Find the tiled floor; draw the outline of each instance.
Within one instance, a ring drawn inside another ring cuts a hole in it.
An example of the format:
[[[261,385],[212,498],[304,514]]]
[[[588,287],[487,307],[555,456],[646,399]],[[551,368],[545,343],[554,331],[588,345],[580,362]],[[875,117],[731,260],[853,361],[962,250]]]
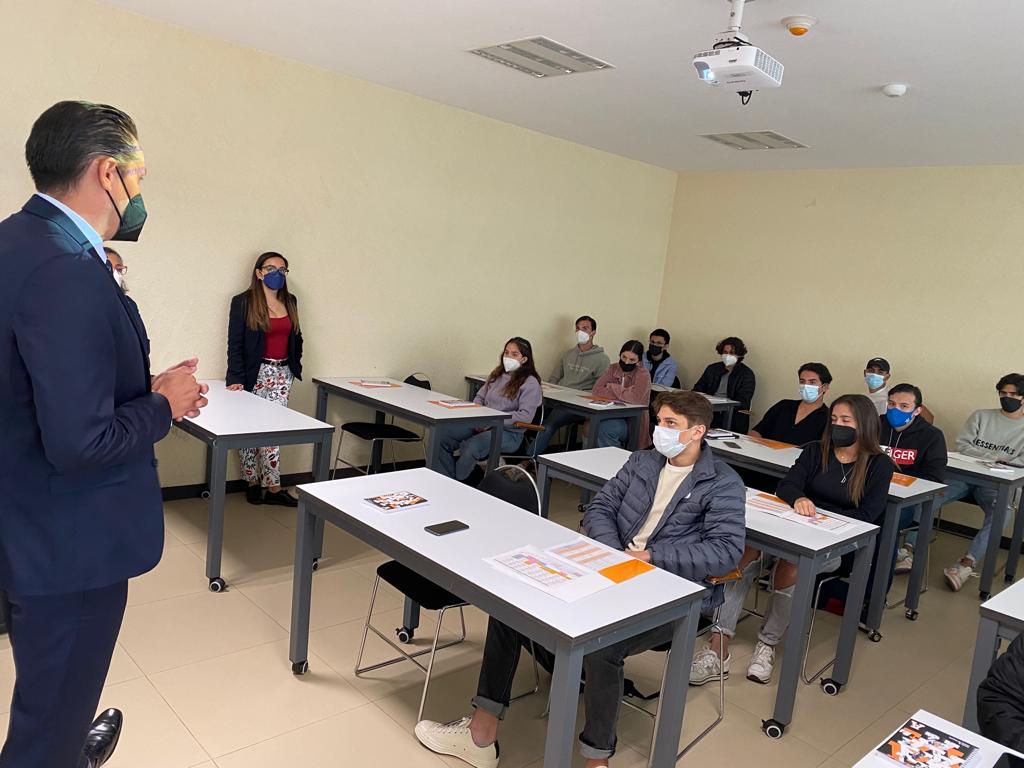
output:
[[[423,750],[411,734],[423,678],[405,663],[359,678],[352,673],[378,553],[329,527],[325,560],[315,578],[309,675],[293,677],[287,655],[294,520],[292,511],[249,507],[239,494],[228,498],[223,574],[231,586],[223,595],[208,592],[203,574],[206,505],[199,500],[167,504],[167,542],[163,560],[154,572],[132,582],[126,618],[101,704],[125,710],[126,730],[110,768],[275,768],[304,765],[370,765],[377,768],[463,765]],[[761,719],[769,717],[776,686],[757,686],[742,677],[757,632],[753,619],[742,623],[733,649],[734,678],[728,682],[725,723],[689,754],[680,765],[834,768],[852,765],[915,709],[924,708],[959,722],[978,616],[977,581],[955,595],[942,586],[941,568],[961,553],[965,541],[943,533],[933,547],[929,592],[922,599],[920,620],[909,623],[898,608],[887,613],[881,644],[859,637],[853,679],[837,698],[826,697],[817,686],[800,687],[793,725],[781,740],[771,741],[758,730]],[[440,654],[426,712],[431,719],[446,720],[465,714],[474,687],[487,617],[472,609],[467,611],[469,642]],[[502,731],[502,768],[542,768],[544,697],[536,695],[515,705]],[[653,721],[641,714],[624,709],[619,728],[620,749],[612,764],[624,768],[645,765]],[[687,740],[713,717],[718,688],[690,689],[684,735]],[[663,657],[652,653],[629,660],[626,673],[644,690],[653,690],[660,682]],[[811,659],[827,658],[838,630],[835,617],[819,613]],[[555,519],[576,528],[575,492],[556,483],[553,505]],[[7,711],[14,672],[7,641],[0,638],[0,713]],[[380,627],[396,627],[401,618],[399,595],[385,590],[378,600]],[[370,636],[367,663],[387,658],[387,647]],[[518,684],[528,688],[531,666],[522,664]],[[424,615],[422,637],[433,632],[433,616]],[[457,616],[445,619],[445,632],[457,630]],[[905,588],[906,578],[899,577],[892,595]]]

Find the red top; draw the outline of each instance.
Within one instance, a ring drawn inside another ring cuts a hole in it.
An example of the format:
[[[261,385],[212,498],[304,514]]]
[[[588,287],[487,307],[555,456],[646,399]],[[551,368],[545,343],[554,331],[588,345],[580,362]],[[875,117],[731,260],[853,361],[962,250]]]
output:
[[[291,330],[291,319],[287,316],[280,318],[270,318],[270,329],[265,336],[265,346],[264,357],[269,359],[282,360],[288,358],[288,343]]]

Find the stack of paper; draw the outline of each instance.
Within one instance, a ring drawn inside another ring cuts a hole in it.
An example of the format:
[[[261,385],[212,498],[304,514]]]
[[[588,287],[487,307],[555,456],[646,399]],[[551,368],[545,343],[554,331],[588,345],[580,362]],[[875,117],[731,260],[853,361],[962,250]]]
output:
[[[832,517],[819,511],[812,517],[799,514],[787,504],[777,497],[766,493],[748,490],[747,501],[747,506],[789,521],[831,532],[837,532],[851,525],[847,521]]]

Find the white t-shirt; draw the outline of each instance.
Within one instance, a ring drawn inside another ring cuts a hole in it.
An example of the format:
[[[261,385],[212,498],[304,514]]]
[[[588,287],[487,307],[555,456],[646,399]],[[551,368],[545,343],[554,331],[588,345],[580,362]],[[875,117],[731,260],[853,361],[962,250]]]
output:
[[[888,392],[884,385],[881,389],[874,393],[868,392],[867,396],[874,404],[878,413],[880,416],[885,414],[887,410],[888,398]]]
[[[693,466],[675,467],[668,460],[659,475],[658,484],[651,508],[646,520],[629,545],[628,549],[638,551],[646,549],[648,540],[659,524],[664,515],[667,506],[670,502],[681,484],[692,471]]]

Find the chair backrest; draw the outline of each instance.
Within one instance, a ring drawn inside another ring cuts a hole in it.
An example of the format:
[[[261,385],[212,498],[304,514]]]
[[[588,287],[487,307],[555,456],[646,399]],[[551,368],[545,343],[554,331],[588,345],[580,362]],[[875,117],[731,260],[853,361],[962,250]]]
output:
[[[488,472],[478,485],[478,490],[535,514],[540,514],[540,494],[535,482],[526,470],[516,465],[507,465]]]
[[[427,375],[421,372],[414,372],[404,379],[404,383],[429,390],[432,389],[431,384]]]
[[[680,389],[681,387],[680,379],[679,379],[677,375],[673,380],[672,387],[676,389]]]

